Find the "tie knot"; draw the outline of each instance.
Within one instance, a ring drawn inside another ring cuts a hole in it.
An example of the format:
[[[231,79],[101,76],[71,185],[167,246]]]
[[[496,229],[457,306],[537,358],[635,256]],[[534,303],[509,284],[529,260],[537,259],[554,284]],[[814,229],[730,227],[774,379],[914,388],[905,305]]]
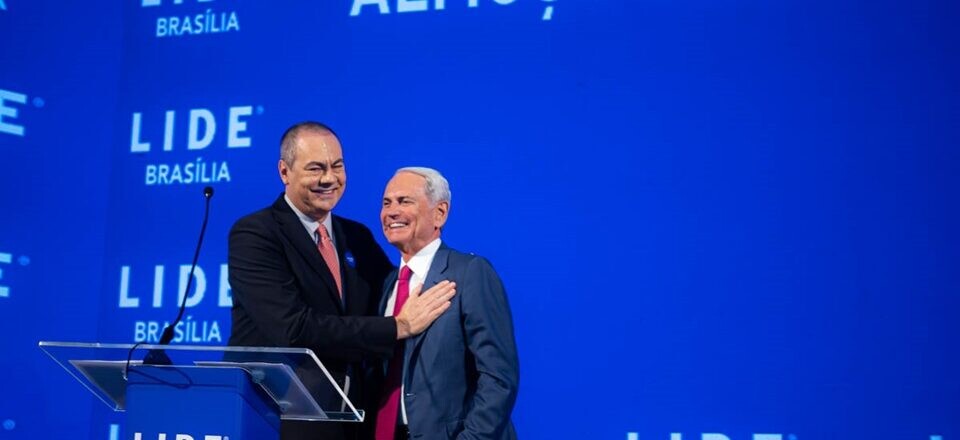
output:
[[[323,241],[329,241],[330,239],[328,232],[325,226],[321,224],[317,229],[318,234],[322,242]]]
[[[405,266],[400,269],[399,278],[399,280],[404,281],[408,281],[411,279],[412,275],[412,271],[409,266]]]

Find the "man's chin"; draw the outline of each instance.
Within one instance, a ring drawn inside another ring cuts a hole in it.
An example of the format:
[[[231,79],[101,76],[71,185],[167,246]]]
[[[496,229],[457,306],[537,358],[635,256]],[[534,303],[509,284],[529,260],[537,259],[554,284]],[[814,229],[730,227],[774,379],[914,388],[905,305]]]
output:
[[[332,211],[336,205],[339,199],[324,199],[322,200],[314,200],[312,204],[313,209],[322,211],[327,212]]]
[[[322,205],[314,204],[310,207],[311,209],[309,215],[316,220],[322,219],[331,212],[335,204],[324,204]]]
[[[387,233],[385,235],[388,242],[392,245],[398,249],[403,249],[407,242],[404,238],[406,237],[400,237],[399,234],[393,234]]]

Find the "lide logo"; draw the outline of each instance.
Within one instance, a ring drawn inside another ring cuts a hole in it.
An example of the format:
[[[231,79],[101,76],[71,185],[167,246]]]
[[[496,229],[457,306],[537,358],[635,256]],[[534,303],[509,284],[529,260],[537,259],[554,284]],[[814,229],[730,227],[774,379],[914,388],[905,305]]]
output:
[[[356,17],[363,13],[385,15],[394,12],[400,13],[438,11],[446,9],[448,0],[353,0],[349,16]],[[515,4],[517,0],[451,0],[452,3],[461,4],[465,2],[467,8],[479,8],[482,3],[491,3],[502,6]],[[555,0],[540,0],[545,4],[541,20],[547,21],[552,19]]]
[[[130,265],[121,265],[118,308],[141,308],[141,297],[150,299],[150,307],[159,308],[163,307],[164,297],[174,300],[168,305],[176,308],[183,300],[183,293],[189,281],[191,264],[178,265],[174,272],[178,282],[175,289],[163,288],[168,277],[165,265],[155,265],[152,269],[152,280],[142,275],[150,274],[149,270],[137,277],[133,276],[135,272]],[[186,307],[190,308],[198,306],[203,302],[207,292],[207,277],[206,272],[199,264],[195,269],[193,274],[192,291],[186,300]],[[217,306],[224,308],[228,308],[232,306],[231,290],[228,279],[228,264],[220,264],[216,276],[217,284],[215,288],[217,295]],[[140,282],[135,288],[131,289],[131,278]],[[143,290],[150,291],[151,295],[136,293]],[[144,281],[152,281],[152,283],[144,283]]]
[[[136,154],[146,154],[160,150],[164,153],[183,151],[201,153],[221,144],[228,149],[250,148],[253,142],[247,132],[249,118],[253,116],[255,110],[253,106],[233,106],[221,112],[216,112],[206,108],[194,108],[186,111],[186,121],[182,119],[183,111],[165,110],[162,125],[157,116],[135,111],[132,115],[130,138],[130,152]],[[227,161],[209,161],[198,155],[189,159],[185,162],[173,163],[148,163],[145,168],[145,185],[205,184],[230,182],[232,178]],[[181,131],[185,122],[187,126],[186,137],[177,137],[178,125]],[[222,125],[226,125],[225,136],[217,136]],[[263,114],[263,107],[256,107],[256,114]]]
[[[179,265],[172,272],[176,273],[176,290],[170,289],[168,281],[172,281],[164,265],[154,265],[152,272],[152,284],[149,275],[151,271],[135,271],[131,266],[125,265],[121,267],[118,308],[123,309],[138,309],[148,306],[154,309],[158,309],[164,306],[165,300],[167,308],[177,308],[184,300],[183,296],[190,276],[190,265]],[[232,298],[228,277],[228,264],[220,264],[218,275],[212,277],[216,283],[208,294],[207,273],[198,265],[194,271],[193,290],[188,295],[184,303],[189,310],[202,305],[211,305],[215,302],[218,308],[231,308]],[[199,344],[204,343],[222,343],[221,323],[215,319],[195,319],[192,315],[188,315],[174,327],[174,342]],[[170,322],[145,319],[138,319],[133,322],[133,339],[137,342],[155,343],[159,341],[162,331]],[[140,272],[140,276],[134,276]]]
[[[240,21],[236,10],[216,10],[203,4],[212,3],[213,0],[155,0],[141,0],[141,7],[145,8],[156,7],[164,7],[164,3],[176,7],[183,6],[182,10],[178,10],[176,15],[161,16],[156,19],[155,34],[156,38],[169,37],[177,37],[234,32],[240,32]]]

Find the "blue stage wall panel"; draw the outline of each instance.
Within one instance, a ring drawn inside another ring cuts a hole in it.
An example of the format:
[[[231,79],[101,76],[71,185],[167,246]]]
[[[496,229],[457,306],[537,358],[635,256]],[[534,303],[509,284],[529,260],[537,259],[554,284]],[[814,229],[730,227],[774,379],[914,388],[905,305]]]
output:
[[[960,152],[960,9],[955,2],[909,1],[405,0],[141,0],[72,2],[0,0],[0,412],[0,439],[109,438],[124,423],[38,350],[37,340],[155,342],[164,324],[173,318],[202,217],[204,185],[217,189],[197,281],[177,344],[225,344],[230,331],[230,289],[226,279],[226,235],[238,217],[268,205],[283,190],[276,171],[279,137],[286,127],[305,118],[324,121],[339,131],[346,157],[349,187],[335,212],[368,224],[396,262],[397,254],[377,233],[381,189],[397,167],[420,164],[442,170],[452,183],[452,213],[443,238],[450,246],[487,256],[504,279],[514,314],[523,375],[514,419],[521,438],[596,438],[649,440],[960,439]]]

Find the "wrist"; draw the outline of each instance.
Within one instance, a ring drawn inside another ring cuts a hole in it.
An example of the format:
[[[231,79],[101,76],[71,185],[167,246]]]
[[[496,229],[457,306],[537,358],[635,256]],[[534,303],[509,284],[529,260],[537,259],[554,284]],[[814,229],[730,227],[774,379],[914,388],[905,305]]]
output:
[[[397,328],[397,340],[401,340],[407,338],[411,335],[409,323],[405,320],[395,316],[395,320]]]

